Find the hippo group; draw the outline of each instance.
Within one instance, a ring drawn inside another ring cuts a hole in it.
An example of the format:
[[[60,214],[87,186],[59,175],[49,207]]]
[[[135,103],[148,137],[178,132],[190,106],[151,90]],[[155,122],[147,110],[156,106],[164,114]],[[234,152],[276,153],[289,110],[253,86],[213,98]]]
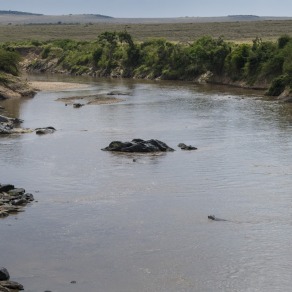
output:
[[[123,152],[134,153],[132,152],[139,153],[160,152],[166,152],[175,151],[174,149],[170,147],[165,143],[161,141],[153,139],[150,140],[134,139],[132,141],[128,142],[115,141],[111,142],[108,146],[102,149],[104,151],[110,151]]]

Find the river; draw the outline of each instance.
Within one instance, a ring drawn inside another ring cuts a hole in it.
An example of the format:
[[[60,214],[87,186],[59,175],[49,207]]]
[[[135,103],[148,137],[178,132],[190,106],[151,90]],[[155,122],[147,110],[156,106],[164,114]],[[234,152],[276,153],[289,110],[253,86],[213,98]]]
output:
[[[291,253],[292,231],[292,105],[266,99],[257,92],[180,82],[119,80],[58,77],[58,80],[85,82],[90,87],[58,92],[39,92],[33,99],[11,100],[0,103],[6,109],[6,113],[24,120],[23,127],[53,126],[58,130],[53,134],[38,137],[35,133],[0,137],[0,182],[14,184],[34,194],[36,202],[25,208],[25,212],[0,220],[0,265],[9,269],[12,280],[22,283],[28,292],[50,291],[55,292],[100,292],[251,291],[290,291],[292,280],[292,257]],[[100,150],[114,140],[128,141],[134,138],[159,139],[177,151],[157,155],[116,154]],[[114,90],[127,93],[120,103],[104,105],[88,105],[77,109],[55,100],[60,97],[108,92]],[[199,147],[197,151],[183,151],[176,146],[181,142]],[[206,217],[213,214],[228,221],[215,222]],[[33,76],[34,79],[55,81],[57,77]]]

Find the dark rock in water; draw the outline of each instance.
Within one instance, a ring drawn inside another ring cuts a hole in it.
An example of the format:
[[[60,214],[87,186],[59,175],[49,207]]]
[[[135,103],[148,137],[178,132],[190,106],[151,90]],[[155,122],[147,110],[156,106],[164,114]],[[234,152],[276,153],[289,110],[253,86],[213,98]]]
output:
[[[108,146],[102,149],[102,150],[107,151],[128,152],[132,153],[135,152],[141,153],[158,152],[164,152],[175,151],[175,150],[171,148],[166,144],[165,143],[158,140],[151,139],[146,141],[141,139],[134,139],[130,142],[126,142],[116,141],[111,142]]]
[[[84,104],[78,103],[74,103],[73,106],[75,108],[79,108],[83,106],[84,106]]]
[[[183,150],[197,150],[197,148],[191,145],[187,145],[183,143],[179,143],[181,144],[178,144],[178,148],[179,147]]]
[[[50,127],[38,128],[35,129],[36,133],[36,134],[41,135],[54,133],[57,130],[53,127],[49,126]]]
[[[9,273],[6,268],[2,267],[1,269],[0,267],[0,281],[6,281],[10,279],[10,277]]]
[[[24,194],[25,193],[25,189],[21,188],[15,188],[10,190],[7,192],[8,191],[4,191],[6,192],[11,196],[20,196]]]
[[[6,123],[10,122],[10,118],[6,117],[2,115],[0,115],[0,123]]]
[[[11,204],[15,206],[27,205],[25,204],[27,204],[27,200],[26,202],[25,198],[19,198],[21,199],[16,199],[11,201]]]
[[[1,106],[0,105],[0,110],[4,110],[5,108]]]
[[[18,124],[23,122],[23,120],[16,118],[11,118],[1,115],[0,116],[0,123],[14,124]]]
[[[24,198],[27,202],[31,202],[34,201],[34,196],[32,194],[28,193],[24,194],[23,193],[22,198]]]
[[[4,123],[0,123],[0,134],[11,134],[12,132],[12,126],[9,125]]]
[[[18,124],[23,123],[23,120],[22,120],[18,118],[14,118],[13,121],[14,124]]]
[[[208,218],[209,219],[215,221],[226,221],[228,220],[218,218],[213,215],[209,215]]]
[[[5,184],[1,185],[0,183],[0,192],[8,192],[14,189],[15,188],[14,185],[9,184]]]
[[[29,129],[25,129],[17,127],[14,126],[16,126],[23,122],[23,120],[16,118],[11,118],[0,115],[0,134],[11,134],[28,133],[32,131]]]
[[[23,285],[20,284],[16,282],[12,281],[0,281],[0,291],[7,292],[5,291],[10,292],[15,292],[19,291],[24,290],[24,289]]]

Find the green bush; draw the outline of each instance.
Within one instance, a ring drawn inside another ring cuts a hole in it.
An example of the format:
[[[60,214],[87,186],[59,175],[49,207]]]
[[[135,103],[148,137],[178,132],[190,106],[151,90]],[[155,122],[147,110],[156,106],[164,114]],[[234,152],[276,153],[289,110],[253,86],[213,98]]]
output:
[[[244,69],[247,63],[248,59],[250,55],[251,48],[250,45],[246,44],[239,44],[241,45],[236,45],[231,51],[226,58],[225,66],[228,74],[233,80],[242,79],[243,76],[244,78]]]
[[[291,37],[287,35],[285,35],[281,36],[278,40],[278,48],[281,49],[282,49],[291,41]]]
[[[287,75],[282,75],[276,78],[272,81],[271,85],[268,90],[267,95],[272,96],[278,96],[284,91],[286,87],[288,82]]]
[[[18,53],[9,51],[2,49],[0,49],[0,71],[14,75],[18,75],[19,71],[18,69],[18,65],[20,60],[20,56]]]
[[[46,48],[45,46],[41,54],[42,59],[44,59],[48,58],[51,48],[50,46],[46,46]]]

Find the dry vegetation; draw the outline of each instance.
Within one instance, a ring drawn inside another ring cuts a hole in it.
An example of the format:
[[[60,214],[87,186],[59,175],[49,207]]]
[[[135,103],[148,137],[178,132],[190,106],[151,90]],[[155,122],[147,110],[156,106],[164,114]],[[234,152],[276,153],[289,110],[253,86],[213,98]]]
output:
[[[42,41],[47,40],[62,39],[87,40],[95,40],[100,33],[107,31],[120,31],[126,29],[132,35],[134,40],[139,41],[144,41],[150,38],[164,38],[170,41],[181,42],[190,42],[197,39],[202,36],[207,35],[214,37],[222,36],[225,40],[229,40],[239,42],[249,42],[258,37],[264,40],[275,40],[280,36],[284,34],[292,36],[292,20],[267,20],[265,21],[236,22],[182,23],[102,23],[80,24],[47,24],[17,25],[13,24],[0,26],[0,36],[1,42],[15,41],[36,40]]]

